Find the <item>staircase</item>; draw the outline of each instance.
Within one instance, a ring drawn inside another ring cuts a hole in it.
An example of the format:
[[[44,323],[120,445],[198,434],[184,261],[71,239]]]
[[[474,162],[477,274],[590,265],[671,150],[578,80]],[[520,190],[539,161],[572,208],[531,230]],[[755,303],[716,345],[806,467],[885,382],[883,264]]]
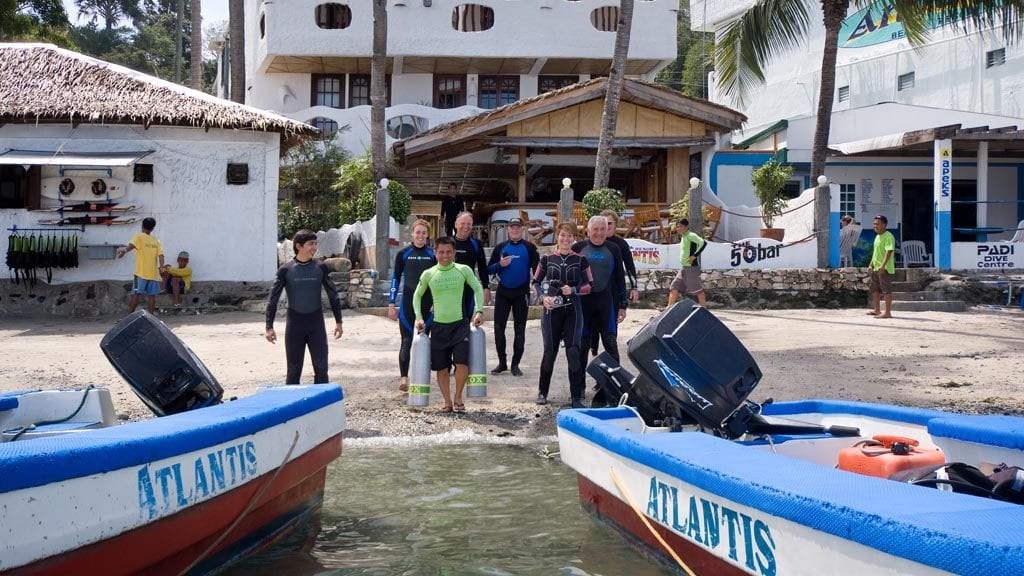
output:
[[[946,312],[963,312],[967,310],[967,304],[961,300],[950,300],[945,292],[924,290],[935,270],[931,268],[907,268],[905,269],[896,269],[893,285],[893,301],[892,308],[894,312],[902,311],[907,312],[933,311]]]

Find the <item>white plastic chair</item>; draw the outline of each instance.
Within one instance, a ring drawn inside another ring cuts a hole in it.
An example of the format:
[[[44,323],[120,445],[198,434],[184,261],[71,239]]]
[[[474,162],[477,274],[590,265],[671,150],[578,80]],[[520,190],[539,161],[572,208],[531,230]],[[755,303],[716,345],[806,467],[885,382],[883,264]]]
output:
[[[857,223],[850,223],[841,229],[840,234],[840,267],[849,267],[853,266],[852,255],[853,248],[859,239],[863,227]]]
[[[904,265],[908,267],[915,265],[924,265],[928,267],[932,267],[932,255],[927,253],[924,241],[908,240],[904,240],[901,246]]]
[[[1017,224],[1015,233],[1013,237],[1008,242],[1024,243],[1024,220],[1022,220]]]

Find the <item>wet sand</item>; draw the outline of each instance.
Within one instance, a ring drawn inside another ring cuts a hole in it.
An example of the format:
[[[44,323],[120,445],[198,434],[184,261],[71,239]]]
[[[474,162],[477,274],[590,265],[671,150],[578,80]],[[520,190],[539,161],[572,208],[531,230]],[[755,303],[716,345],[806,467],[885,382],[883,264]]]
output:
[[[858,309],[835,310],[715,311],[751,351],[765,376],[750,398],[756,401],[828,398],[880,402],[975,413],[1024,414],[1024,314],[1019,309],[999,311],[978,308],[966,313],[908,312],[887,320],[877,320]],[[344,338],[330,342],[330,376],[345,389],[348,437],[419,435],[468,430],[479,434],[542,438],[555,433],[554,415],[569,401],[564,354],[558,358],[548,406],[534,405],[542,349],[539,320],[528,322],[522,378],[505,374],[489,377],[487,399],[467,399],[467,414],[439,414],[442,403],[435,385],[430,407],[411,411],[398,387],[397,351],[400,339],[397,324],[375,315],[345,311]],[[112,368],[98,347],[101,337],[117,319],[75,320],[7,317],[0,320],[0,391],[94,385],[109,386],[121,419],[134,420],[150,417],[148,410]],[[263,340],[263,318],[259,313],[236,313],[169,317],[164,320],[202,359],[225,388],[225,398],[251,394],[257,387],[282,382],[286,359],[281,338],[275,346]],[[625,342],[658,312],[653,310],[632,310],[620,328],[620,350],[625,354]],[[487,323],[489,369],[496,365],[491,322]],[[303,382],[312,382],[312,370],[307,358]],[[276,326],[283,335],[283,320]]]

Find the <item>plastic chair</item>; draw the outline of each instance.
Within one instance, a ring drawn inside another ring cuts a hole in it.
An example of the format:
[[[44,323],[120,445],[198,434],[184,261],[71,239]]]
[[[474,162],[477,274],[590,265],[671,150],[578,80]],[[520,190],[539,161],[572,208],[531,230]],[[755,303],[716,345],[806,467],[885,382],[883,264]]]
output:
[[[903,260],[905,267],[910,267],[914,265],[924,265],[928,267],[932,267],[932,255],[927,253],[924,241],[908,240],[904,240],[901,245]]]
[[[1022,221],[1018,222],[1014,236],[1008,242],[1024,243],[1024,220],[1020,220]]]
[[[863,227],[858,223],[851,223],[843,227],[840,233],[840,267],[853,267],[852,252],[853,248],[859,239]]]
[[[705,204],[703,208],[704,213],[707,217],[710,231],[707,236],[707,241],[714,241],[722,216],[722,208]]]

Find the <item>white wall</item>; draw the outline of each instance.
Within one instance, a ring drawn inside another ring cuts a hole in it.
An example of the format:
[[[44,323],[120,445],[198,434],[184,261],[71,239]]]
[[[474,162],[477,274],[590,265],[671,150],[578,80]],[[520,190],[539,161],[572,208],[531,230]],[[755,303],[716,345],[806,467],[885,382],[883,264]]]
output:
[[[7,125],[0,128],[0,150],[11,149],[83,152],[155,150],[141,162],[154,165],[154,183],[133,183],[133,167],[114,168],[112,178],[127,182],[127,194],[118,202],[137,205],[138,209],[122,216],[140,218],[136,223],[120,226],[87,226],[79,235],[80,245],[125,244],[140,229],[141,218],[151,216],[158,220],[154,235],[161,240],[168,264],[181,249],[190,252],[195,281],[270,281],[276,269],[276,205],[279,153],[279,134],[272,133],[211,129],[208,133],[201,129],[123,126],[82,126],[74,129],[65,125]],[[90,260],[82,250],[79,269],[54,270],[54,283],[100,280],[131,280],[134,268],[132,255],[120,260]],[[46,227],[37,221],[57,217],[57,213],[0,209],[0,226],[6,236],[9,227]],[[226,167],[229,162],[249,164],[249,183],[245,185],[226,185]],[[69,172],[70,177],[85,179],[108,176],[103,171]],[[59,176],[58,166],[43,166],[43,178]],[[0,261],[0,275],[8,276],[7,267]],[[58,204],[55,200],[43,199],[44,206]]]
[[[388,54],[401,56],[606,58],[612,53],[615,33],[596,30],[590,23],[590,12],[598,7],[618,4],[609,0],[535,0],[529,1],[479,0],[475,3],[493,8],[495,24],[489,31],[461,32],[452,28],[452,10],[466,0],[433,0],[429,8],[421,0],[409,0],[404,2],[390,2],[388,8]],[[261,58],[253,63],[256,69],[264,70],[274,55],[313,56],[369,56],[372,52],[372,6],[368,3],[345,3],[352,9],[352,23],[348,28],[337,30],[320,29],[315,22],[315,7],[326,0],[290,0],[286,2],[261,2],[250,0],[247,4],[247,34],[257,38],[257,48],[248,54]],[[676,19],[679,0],[645,0],[636,3],[629,53],[631,59],[672,60],[676,57]],[[266,37],[259,41],[257,24],[261,9],[266,12]]]

